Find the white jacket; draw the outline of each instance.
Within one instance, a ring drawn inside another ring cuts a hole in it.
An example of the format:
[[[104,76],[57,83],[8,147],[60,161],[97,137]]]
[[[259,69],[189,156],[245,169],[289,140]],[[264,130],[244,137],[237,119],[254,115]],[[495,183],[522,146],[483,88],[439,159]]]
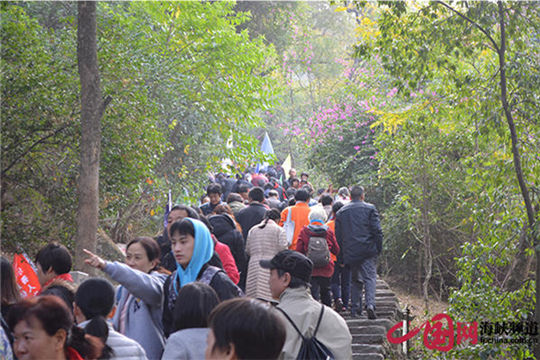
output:
[[[110,360],[147,360],[146,354],[143,348],[136,341],[129,338],[115,331],[110,323],[108,323],[109,330],[109,334],[106,343],[114,352]],[[77,326],[84,328],[90,321],[84,321]]]

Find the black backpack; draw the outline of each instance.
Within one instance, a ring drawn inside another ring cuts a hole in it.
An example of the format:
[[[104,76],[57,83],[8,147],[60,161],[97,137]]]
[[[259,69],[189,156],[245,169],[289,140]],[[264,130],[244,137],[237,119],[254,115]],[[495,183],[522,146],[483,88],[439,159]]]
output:
[[[317,331],[321,322],[324,311],[324,305],[322,305],[320,313],[317,324],[312,337],[308,338],[303,335],[293,321],[287,314],[285,311],[278,307],[276,307],[288,320],[292,325],[302,339],[302,344],[296,359],[299,360],[335,360],[334,356],[330,350],[316,338]]]

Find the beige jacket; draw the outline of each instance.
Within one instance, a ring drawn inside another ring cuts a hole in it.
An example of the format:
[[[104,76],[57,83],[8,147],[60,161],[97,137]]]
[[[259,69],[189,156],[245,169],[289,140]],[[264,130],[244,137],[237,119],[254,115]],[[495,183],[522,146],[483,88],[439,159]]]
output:
[[[287,248],[287,241],[284,229],[276,224],[273,220],[269,220],[264,229],[258,228],[264,221],[260,224],[256,225],[249,231],[246,244],[246,252],[250,257],[247,275],[246,288],[246,295],[250,297],[263,299],[268,301],[272,300],[271,292],[269,286],[270,270],[262,268],[259,264],[259,260],[267,260],[272,258],[279,252]]]
[[[293,289],[289,288],[284,291],[281,295],[278,307],[285,311],[294,322],[304,336],[312,336],[315,329],[322,305],[311,297],[308,288],[302,287]],[[352,359],[352,337],[345,321],[339,314],[329,307],[325,307],[324,313],[316,337],[321,342],[333,353],[335,359]],[[296,359],[298,353],[302,342],[300,337],[294,328],[281,312],[277,311],[278,314],[286,325],[286,329],[287,337],[279,359]]]

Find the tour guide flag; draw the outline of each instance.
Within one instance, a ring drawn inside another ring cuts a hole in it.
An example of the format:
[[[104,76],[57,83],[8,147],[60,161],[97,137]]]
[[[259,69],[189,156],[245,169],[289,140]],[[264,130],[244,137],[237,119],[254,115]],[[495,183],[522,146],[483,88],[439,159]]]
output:
[[[37,294],[40,290],[40,286],[35,267],[32,261],[29,259],[27,254],[24,252],[21,254],[15,254],[13,260],[13,268],[15,273],[16,281],[20,288],[20,292],[23,297],[31,297]]]
[[[172,207],[172,198],[171,189],[169,189],[168,194],[168,198],[167,203],[165,208],[164,217],[164,228],[167,228],[168,224],[168,216],[170,211]]]
[[[263,153],[270,154],[274,154],[273,146],[272,145],[271,141],[267,132],[265,132],[265,135],[262,143],[260,148]],[[257,164],[257,168],[256,170],[258,173],[260,168],[266,168],[269,164],[266,162],[261,165],[262,164]]]
[[[288,155],[284,161],[283,162],[282,167],[284,171],[286,177],[288,176],[289,172],[292,167],[292,163],[291,156],[289,153]],[[283,180],[285,180],[284,178]]]

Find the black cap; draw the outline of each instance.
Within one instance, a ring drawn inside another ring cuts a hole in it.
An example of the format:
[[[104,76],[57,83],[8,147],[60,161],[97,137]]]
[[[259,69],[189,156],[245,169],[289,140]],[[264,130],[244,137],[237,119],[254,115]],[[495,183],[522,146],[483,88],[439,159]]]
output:
[[[310,281],[313,265],[312,261],[304,255],[296,251],[290,250],[283,250],[276,255],[270,260],[260,260],[259,262],[261,267],[268,269],[280,269],[289,273],[293,276],[307,282]]]

